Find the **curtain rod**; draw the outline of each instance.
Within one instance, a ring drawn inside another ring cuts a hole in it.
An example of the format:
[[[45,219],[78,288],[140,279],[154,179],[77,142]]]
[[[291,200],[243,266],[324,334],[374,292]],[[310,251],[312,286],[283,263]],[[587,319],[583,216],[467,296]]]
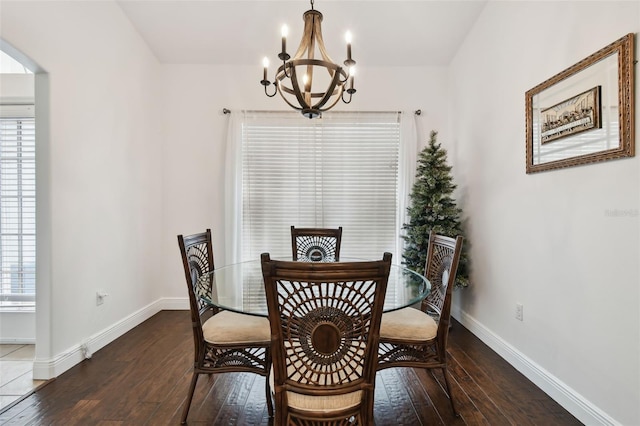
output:
[[[257,113],[255,112],[264,113],[277,113],[288,112],[286,111],[262,110],[245,110],[245,112],[252,113]],[[391,113],[395,112],[399,114],[403,114],[403,111],[356,111],[355,113],[359,112],[374,113]],[[231,114],[231,110],[223,107],[222,111],[224,115]],[[419,109],[414,111],[414,114],[418,116],[422,115],[422,111]],[[331,113],[354,113],[349,111],[335,111]]]

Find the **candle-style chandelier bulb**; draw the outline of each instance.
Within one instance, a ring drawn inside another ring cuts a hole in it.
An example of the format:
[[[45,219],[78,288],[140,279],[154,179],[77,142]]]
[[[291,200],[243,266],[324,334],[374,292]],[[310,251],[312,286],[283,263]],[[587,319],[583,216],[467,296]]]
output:
[[[267,88],[271,83],[267,78],[268,68],[268,62],[263,62],[264,72],[261,82],[267,96],[272,97],[278,92],[288,105],[297,110],[301,111],[303,115],[309,118],[319,117],[323,111],[331,109],[341,99],[346,103],[350,103],[352,96],[356,91],[354,88],[355,62],[352,58],[351,51],[352,34],[347,31],[345,38],[347,45],[347,58],[344,62],[344,67],[337,65],[329,56],[325,48],[321,28],[323,14],[314,9],[314,0],[310,0],[312,8],[303,14],[304,30],[301,42],[292,58],[287,52],[287,43],[288,29],[285,24],[282,28],[281,52],[277,55],[282,63],[276,70],[273,93],[268,93]],[[322,91],[317,91],[317,87],[322,87]],[[348,81],[349,87],[345,87]]]

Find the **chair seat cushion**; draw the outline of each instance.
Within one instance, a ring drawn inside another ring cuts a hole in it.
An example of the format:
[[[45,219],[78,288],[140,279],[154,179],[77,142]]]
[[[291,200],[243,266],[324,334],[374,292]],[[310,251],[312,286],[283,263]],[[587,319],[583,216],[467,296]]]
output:
[[[340,395],[322,396],[311,396],[288,391],[287,396],[290,408],[300,411],[306,411],[316,413],[321,412],[325,414],[329,414],[335,411],[340,411],[357,407],[362,402],[362,390]]]
[[[311,413],[316,413],[320,412],[325,414],[329,414],[335,411],[339,411],[356,407],[362,402],[363,393],[361,390],[340,395],[320,396],[313,396],[287,391],[287,398],[289,407],[299,411],[307,411]],[[273,368],[271,368],[269,378],[271,391],[274,392],[275,388]]]
[[[401,339],[399,340],[422,342],[434,339],[437,334],[438,325],[432,317],[418,309],[409,307],[394,311],[383,313],[381,322],[380,335],[380,340],[391,339]]]
[[[207,320],[202,326],[204,338],[207,342],[214,344],[221,344],[228,345],[254,343],[259,344],[270,344],[270,326],[268,318],[251,315],[237,313],[229,311],[222,311]]]

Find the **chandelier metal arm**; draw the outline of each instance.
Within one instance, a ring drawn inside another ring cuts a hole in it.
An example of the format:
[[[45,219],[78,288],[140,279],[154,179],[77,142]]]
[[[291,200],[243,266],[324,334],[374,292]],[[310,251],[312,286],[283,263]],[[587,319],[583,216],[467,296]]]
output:
[[[355,93],[355,89],[349,89],[347,90],[343,90],[343,92],[341,97],[342,101],[346,104],[348,104],[351,102],[353,93]],[[349,95],[349,101],[345,100],[345,93],[348,93]]]
[[[273,82],[274,86],[274,90],[273,94],[270,95],[267,90],[267,87],[272,84],[271,83],[270,81],[266,79],[266,71],[265,69],[264,79],[260,82],[264,87],[265,94],[269,97],[274,97],[278,90],[277,80]]]
[[[267,89],[267,85],[264,86],[265,95],[266,95],[269,97],[273,97],[277,94],[278,90],[278,86],[274,81],[274,92],[271,94],[268,93]]]

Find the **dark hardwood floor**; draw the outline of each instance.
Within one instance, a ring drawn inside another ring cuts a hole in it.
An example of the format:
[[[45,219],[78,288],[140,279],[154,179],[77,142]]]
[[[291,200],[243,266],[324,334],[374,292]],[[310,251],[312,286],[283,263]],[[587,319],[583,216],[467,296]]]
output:
[[[178,425],[189,382],[193,347],[189,313],[185,311],[163,311],[129,332],[23,400],[0,414],[0,425]],[[379,372],[376,385],[375,419],[378,425],[580,425],[578,421],[458,323],[454,322],[450,335],[449,349],[453,391],[461,416],[453,417],[447,397],[440,384],[442,377],[436,374],[435,380],[428,372],[409,369],[389,369]],[[190,425],[268,425],[263,377],[247,373],[228,373],[199,379],[188,420]]]

